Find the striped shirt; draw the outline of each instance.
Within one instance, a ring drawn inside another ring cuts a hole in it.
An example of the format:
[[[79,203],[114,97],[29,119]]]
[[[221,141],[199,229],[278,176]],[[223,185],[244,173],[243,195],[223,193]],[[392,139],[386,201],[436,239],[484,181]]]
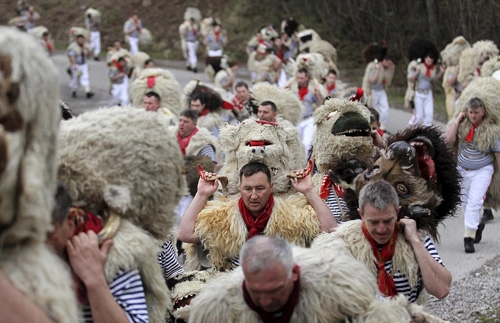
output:
[[[197,155],[200,156],[207,156],[215,163],[217,163],[217,159],[215,154],[215,150],[213,146],[211,145],[207,145],[202,148],[201,149]]]
[[[162,269],[163,275],[165,280],[173,276],[176,276],[180,274],[184,273],[184,269],[179,263],[177,259],[177,254],[173,246],[171,241],[166,241],[162,246],[159,254],[158,255],[158,261]]]
[[[148,312],[146,302],[143,284],[138,270],[135,269],[130,271],[126,271],[120,270],[109,286],[111,293],[115,300],[125,312],[129,322],[136,323],[142,323],[149,322]],[[91,311],[89,304],[86,304],[83,308],[83,312],[84,322],[93,322]]]
[[[461,142],[457,160],[458,165],[466,170],[476,170],[491,164],[493,163],[493,159],[491,153],[500,152],[500,140],[496,140],[494,145],[486,151],[480,151],[476,145],[471,142],[467,143],[466,141]]]
[[[415,287],[411,288],[409,283],[408,278],[398,271],[394,274],[393,279],[396,287],[397,293],[405,295],[410,303],[412,303],[416,301],[421,292],[424,287],[422,278],[419,272],[418,282]],[[439,263],[444,266],[440,256],[437,251],[430,236],[426,236],[424,242],[424,246],[435,260]],[[392,276],[392,269],[393,267],[392,260],[388,260],[390,261],[385,262],[384,267],[385,271]]]
[[[338,224],[342,223],[344,220],[344,216],[348,216],[346,215],[350,212],[349,211],[348,207],[344,199],[336,194],[335,189],[331,186],[330,191],[330,192],[328,196],[325,201],[326,204],[329,208],[335,219]]]

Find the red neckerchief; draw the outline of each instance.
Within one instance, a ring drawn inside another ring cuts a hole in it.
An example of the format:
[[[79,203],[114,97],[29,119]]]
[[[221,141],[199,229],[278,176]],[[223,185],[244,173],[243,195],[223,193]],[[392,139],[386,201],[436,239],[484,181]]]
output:
[[[299,300],[300,292],[300,267],[298,267],[298,273],[299,277],[294,283],[294,287],[286,303],[281,310],[283,316],[276,317],[271,313],[265,311],[254,303],[249,294],[246,288],[245,281],[243,281],[242,287],[244,299],[247,305],[254,311],[259,315],[263,322],[270,323],[286,323],[290,321],[291,317],[296,306]]]
[[[139,21],[138,17],[136,20],[136,18],[132,18],[136,27],[136,29],[140,34],[141,30],[141,29],[139,25]]]
[[[53,48],[52,44],[48,41],[45,41],[46,47],[51,53],[53,49]]]
[[[208,108],[203,108],[205,109],[197,116],[200,117],[207,115],[210,111]]]
[[[245,107],[245,102],[241,101],[236,95],[233,99],[233,103],[235,107],[238,111],[243,111],[243,110]]]
[[[267,224],[272,212],[274,204],[274,199],[273,194],[271,194],[267,203],[264,208],[256,218],[254,218],[248,209],[245,205],[242,198],[239,199],[238,204],[239,210],[246,225],[247,229],[249,233],[247,239],[247,240],[263,232]]]
[[[70,214],[73,215],[75,223],[75,229],[73,235],[77,235],[82,232],[95,231],[93,232],[98,233],[102,230],[103,226],[102,221],[100,217],[83,209],[79,207],[72,207],[70,210]],[[86,287],[76,274],[72,272],[73,285],[79,304],[83,306],[84,304],[88,303]]]
[[[435,65],[428,66],[425,62],[423,63],[426,68],[426,76],[429,77],[431,76],[431,72],[435,67]]]
[[[216,42],[220,42],[219,41],[220,32],[215,32],[214,30],[215,40]]]
[[[376,264],[378,272],[377,274],[379,291],[385,296],[393,296],[397,295],[397,290],[393,278],[385,271],[384,266],[385,262],[391,260],[394,254],[395,250],[398,232],[398,227],[396,222],[393,235],[387,243],[382,246],[382,250],[380,252],[377,244],[370,235],[368,231],[364,222],[362,224],[362,231],[365,237],[370,243],[373,252],[376,259],[377,259]]]
[[[382,138],[384,135],[384,131],[380,128],[378,128],[377,131]]]
[[[277,51],[276,55],[284,64],[284,60],[283,58],[284,52],[283,47],[280,47]]]
[[[327,86],[327,89],[328,93],[329,93],[336,88],[336,83],[334,83],[330,86]]]
[[[192,133],[187,136],[183,138],[181,136],[179,132],[177,134],[177,140],[181,149],[181,151],[184,157],[186,154],[186,149],[192,137],[198,132],[198,128],[195,128]]]
[[[472,125],[471,129],[470,130],[466,136],[465,141],[469,143],[470,142],[472,141],[475,133],[475,131],[479,125],[477,126]]]
[[[191,30],[194,36],[197,37],[197,30],[194,25],[192,27],[191,25]]]
[[[299,87],[298,90],[299,97],[300,101],[304,101],[303,100],[305,96],[308,92],[308,86],[304,86],[306,87]]]
[[[122,73],[124,73],[124,67],[116,60],[112,60],[112,62],[117,69]]]

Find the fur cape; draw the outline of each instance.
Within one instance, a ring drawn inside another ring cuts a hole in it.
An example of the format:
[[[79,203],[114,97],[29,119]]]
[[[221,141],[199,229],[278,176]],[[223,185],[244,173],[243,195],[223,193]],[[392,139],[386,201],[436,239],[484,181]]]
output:
[[[251,104],[257,107],[263,102],[268,100],[274,102],[276,105],[278,114],[282,116],[286,120],[290,121],[295,127],[302,119],[302,106],[297,96],[289,91],[277,88],[277,87],[267,83],[257,83],[252,87],[251,96]]]
[[[466,49],[462,51],[459,62],[459,72],[457,78],[458,81],[465,87],[476,78],[479,77],[477,68],[480,66],[479,61],[480,57],[477,49],[472,47]]]
[[[263,55],[254,50],[249,56],[247,63],[249,71],[256,73],[256,78],[252,81],[255,83],[261,82],[264,77],[267,82],[272,84],[276,84],[279,73],[275,66],[280,60],[276,55],[269,53]]]
[[[311,77],[318,80],[322,80],[328,74],[328,70],[331,68],[328,62],[325,58],[321,53],[304,53],[296,56],[296,63],[294,76],[299,69],[303,68],[307,69]],[[338,73],[337,69],[334,70]]]
[[[198,215],[195,226],[195,232],[201,238],[203,245],[208,251],[212,266],[220,270],[227,270],[232,269],[231,258],[238,256],[241,248],[247,239],[248,231],[238,208],[239,195],[228,199],[224,198],[207,202],[206,206]],[[300,193],[290,195],[285,198],[274,196],[274,206],[268,223],[264,231],[264,235],[277,235],[294,244],[308,248],[319,232],[319,221],[314,210],[307,202],[306,198]],[[194,263],[194,259],[187,259],[187,263]],[[187,255],[193,254],[186,252]]]
[[[382,301],[376,297],[377,288],[368,270],[358,261],[351,257],[332,252],[321,253],[315,250],[293,247],[294,262],[300,266],[300,284],[301,288],[298,301],[289,323],[315,322],[320,323],[348,322],[347,321],[366,323],[391,322],[444,322],[424,312],[420,306],[409,304],[402,295],[390,300]],[[191,308],[190,323],[197,323],[226,322],[231,323],[261,323],[262,321],[255,311],[250,309],[243,299],[242,286],[244,278],[242,270],[238,268],[233,272],[226,274],[222,274],[208,284],[194,300]]]
[[[106,63],[109,65],[112,61],[113,57],[123,57],[126,61],[128,66],[133,66],[132,57],[130,53],[127,49],[123,48],[120,48],[120,50],[117,50],[112,47],[108,47],[108,51],[106,54]]]
[[[483,77],[475,80],[462,92],[458,107],[458,112],[467,112],[467,104],[470,99],[474,97],[480,98],[484,103],[486,107],[486,111],[484,119],[480,127],[476,131],[474,135],[473,142],[481,150],[486,150],[494,144],[500,137],[500,116],[498,108],[500,105],[500,99],[497,94],[500,93],[500,81],[490,77]],[[495,172],[487,193],[486,204],[495,209],[500,208],[500,175],[494,155],[493,156],[493,164],[495,168]],[[460,124],[458,131],[458,138],[457,143],[463,141],[472,126],[467,117],[466,120]]]
[[[363,90],[364,90],[366,95],[369,96],[369,106],[371,106],[370,97],[371,99],[371,84],[369,80],[372,74],[375,70],[377,64],[379,64],[377,61],[372,61],[367,65],[363,79],[362,86]],[[376,80],[375,84],[383,84],[385,88],[390,87],[394,74],[394,68],[385,68],[380,64],[380,70],[378,75],[378,79]]]
[[[75,41],[77,36],[80,35],[82,35],[85,39],[85,40],[87,43],[90,39],[90,33],[86,28],[82,27],[78,27],[74,26],[69,29],[69,40],[68,42],[69,44]]]
[[[373,140],[370,135],[370,111],[358,103],[343,99],[329,99],[319,108],[314,113],[314,118],[317,128],[313,142],[315,162],[320,172],[327,172],[332,162],[339,159],[343,156],[348,157],[356,156],[362,160],[371,156],[374,149]]]
[[[225,174],[228,178],[229,182],[227,187],[229,195],[239,194],[239,171],[243,166],[252,161],[258,161],[267,165],[271,170],[273,186],[273,193],[278,194],[289,192],[291,186],[289,178],[286,175],[294,170],[303,168],[306,164],[306,160],[304,150],[297,132],[295,128],[284,127],[281,125],[276,126],[269,124],[260,124],[253,120],[249,120],[237,125],[225,125],[221,128],[219,141],[225,157],[223,168]],[[256,142],[260,144],[251,145],[251,142]]]
[[[94,21],[98,23],[102,22],[101,21],[101,13],[99,10],[89,7],[85,12],[84,17],[85,19],[90,15],[93,20]]]
[[[76,298],[71,286],[71,279],[68,271],[61,260],[51,252],[45,244],[47,234],[51,229],[51,217],[56,181],[56,169],[55,160],[58,124],[61,118],[61,113],[58,105],[59,83],[57,70],[47,58],[33,37],[10,27],[0,27],[0,100],[2,125],[0,129],[0,140],[2,148],[0,174],[0,268],[16,288],[22,292],[57,322],[77,322],[78,318]]]
[[[377,283],[377,273],[376,260],[369,242],[364,236],[361,228],[362,220],[353,220],[342,223],[334,232],[320,234],[314,241],[312,245],[312,249],[316,249],[322,254],[334,252],[351,256],[360,261],[369,269],[373,281]],[[411,288],[417,287],[419,275],[419,267],[412,247],[406,240],[403,233],[398,234],[395,252],[393,258],[393,264],[392,277],[397,272],[399,272],[407,277]],[[417,303],[422,304],[427,302],[428,294],[422,291],[417,299]],[[425,237],[425,232],[420,231],[419,234],[423,242]]]
[[[481,65],[486,61],[493,56],[497,56],[499,54],[499,50],[497,46],[493,41],[489,40],[479,40],[481,41],[476,41],[472,46],[476,51],[479,57],[479,62],[478,60],[479,65]]]
[[[198,127],[198,132],[191,138],[187,147],[186,148],[186,156],[196,156],[204,146],[211,145],[214,149],[217,155],[219,150],[219,146],[215,137],[213,137],[209,131],[204,128]],[[175,139],[178,132],[178,126],[170,126],[169,131]]]
[[[131,99],[134,106],[142,108],[142,102],[145,94],[150,91],[157,92],[161,99],[160,104],[160,108],[168,109],[173,114],[175,118],[177,118],[182,109],[181,100],[181,89],[180,85],[171,72],[165,69],[157,68],[150,68],[142,70],[142,71],[137,79],[132,82],[129,90]],[[150,80],[155,80],[150,88]]]

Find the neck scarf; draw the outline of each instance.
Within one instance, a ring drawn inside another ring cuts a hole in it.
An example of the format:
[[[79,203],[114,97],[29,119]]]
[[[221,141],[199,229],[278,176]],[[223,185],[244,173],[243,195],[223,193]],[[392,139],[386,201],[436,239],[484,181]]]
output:
[[[431,72],[435,67],[435,65],[429,65],[431,66],[427,65],[424,61],[424,65],[426,68],[426,76],[429,77],[431,76]]]
[[[382,246],[382,250],[380,252],[376,243],[370,235],[368,231],[364,222],[363,221],[362,228],[363,234],[370,243],[374,254],[377,261],[376,263],[378,272],[377,275],[379,291],[386,296],[393,296],[397,295],[397,290],[393,278],[385,271],[384,266],[385,262],[392,259],[395,251],[397,236],[398,232],[396,223],[393,235],[387,243]]]
[[[475,133],[475,131],[479,125],[477,126],[472,125],[472,126],[465,139],[468,143],[472,141]]]
[[[117,69],[122,73],[124,73],[124,68],[117,60],[113,60],[112,62]]]
[[[220,32],[214,32],[215,37],[215,41],[218,42],[219,42],[219,40]]]
[[[282,314],[280,317],[276,317],[271,313],[265,311],[254,303],[251,298],[248,292],[244,280],[242,286],[244,299],[247,305],[254,311],[259,315],[263,322],[270,323],[286,323],[290,321],[291,317],[296,306],[299,300],[300,290],[300,271],[299,274],[299,279],[294,283],[294,287],[286,303],[281,310]]]
[[[249,239],[256,235],[257,235],[263,232],[267,224],[272,212],[274,204],[274,199],[273,194],[271,194],[267,203],[264,208],[256,218],[253,217],[251,213],[245,205],[242,198],[239,199],[238,204],[239,210],[241,214],[246,225],[247,229],[249,233],[247,239]]]
[[[200,117],[207,115],[210,111],[208,108],[203,108],[205,109],[197,116]]]
[[[304,87],[299,87],[298,90],[299,97],[300,101],[303,101],[305,96],[308,92],[308,87],[306,86]]]
[[[186,154],[186,149],[192,137],[198,132],[198,128],[195,128],[192,133],[187,136],[183,138],[181,136],[179,132],[177,134],[177,140],[181,149],[181,151],[184,157]]]
[[[329,93],[336,88],[336,83],[334,83],[330,86],[327,86],[327,89],[328,93]]]

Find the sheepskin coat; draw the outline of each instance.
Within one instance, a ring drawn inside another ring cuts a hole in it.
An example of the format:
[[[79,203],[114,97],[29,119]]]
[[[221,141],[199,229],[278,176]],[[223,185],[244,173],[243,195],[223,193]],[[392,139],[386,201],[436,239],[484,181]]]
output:
[[[52,229],[51,218],[56,181],[56,167],[55,160],[58,124],[62,116],[58,104],[59,86],[58,71],[40,48],[38,42],[31,36],[12,28],[0,27],[0,116],[3,121],[0,127],[0,143],[2,148],[0,174],[0,269],[15,286],[57,322],[77,322],[78,316],[76,297],[71,287],[72,282],[68,271],[62,261],[48,249],[45,243],[48,232]]]
[[[394,69],[388,68],[384,68],[381,63],[373,61],[366,66],[365,73],[363,78],[362,87],[366,95],[371,96],[371,85],[373,84],[368,81],[374,72],[377,64],[380,64],[380,69],[377,80],[374,84],[378,85],[383,84],[386,89],[391,85],[394,74]]]
[[[374,281],[377,282],[377,271],[376,260],[370,243],[365,237],[362,232],[362,220],[352,220],[342,223],[334,232],[322,234],[317,237],[311,247],[325,253],[331,252],[332,250],[352,256],[363,263],[369,270]],[[417,286],[419,278],[419,267],[411,245],[407,242],[403,234],[399,234],[397,238],[395,253],[392,259],[393,263],[392,275],[399,272],[407,277],[411,288]],[[417,301],[419,303],[425,302],[427,294],[422,290]],[[420,234],[422,242],[425,235]]]
[[[205,128],[198,128],[198,132],[190,139],[189,143],[186,148],[186,152],[185,156],[196,156],[204,146],[211,145],[214,149],[217,156],[218,150],[218,144],[216,138]],[[169,132],[176,136],[178,132],[178,126],[169,126]]]
[[[207,202],[206,206],[198,215],[195,226],[195,232],[201,238],[203,245],[208,251],[212,266],[220,270],[232,269],[231,258],[238,256],[241,248],[247,239],[248,231],[238,207],[238,196],[228,199],[222,199]],[[283,198],[274,195],[274,206],[268,223],[264,231],[264,235],[277,235],[299,246],[308,247],[319,232],[319,221],[313,209],[302,194],[297,193]]]
[[[377,288],[365,266],[351,257],[338,254],[334,252],[322,253],[315,250],[295,247],[293,251],[294,255],[294,262],[300,266],[300,293],[298,302],[293,312],[290,323],[312,322],[319,323],[352,322],[376,323],[387,322],[444,322],[424,312],[421,307],[408,304],[403,295],[391,300],[382,301],[377,298]],[[220,322],[235,323],[258,323],[263,322],[255,311],[250,309],[243,298],[242,285],[244,278],[242,269],[238,268],[233,272],[221,275],[212,281],[196,296],[191,307],[189,323],[216,323]]]

